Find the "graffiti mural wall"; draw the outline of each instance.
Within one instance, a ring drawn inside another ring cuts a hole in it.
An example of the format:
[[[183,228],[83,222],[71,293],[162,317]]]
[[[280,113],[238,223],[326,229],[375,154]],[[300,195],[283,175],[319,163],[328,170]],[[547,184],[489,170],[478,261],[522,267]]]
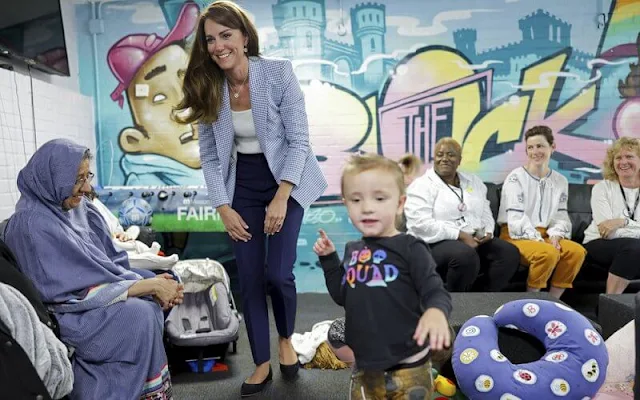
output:
[[[307,211],[299,243],[296,273],[300,292],[322,290],[324,283],[311,248],[320,225],[341,245],[357,236],[339,200],[339,173],[344,160],[353,152],[377,152],[394,159],[410,151],[430,165],[434,143],[442,137],[451,136],[463,145],[462,169],[479,174],[486,181],[501,182],[507,172],[524,162],[523,133],[536,124],[548,124],[557,134],[557,149],[552,164],[572,182],[592,182],[601,178],[600,165],[609,142],[622,135],[640,136],[639,50],[640,0],[573,0],[557,1],[479,0],[435,1],[401,0],[374,3],[346,0],[239,1],[250,13],[259,30],[262,54],[291,59],[306,96],[312,144],[330,185],[321,201]],[[192,127],[177,124],[171,120],[172,107],[180,100],[180,71],[186,67],[190,40],[199,12],[209,1],[157,0],[128,0],[76,5],[76,26],[91,26],[87,32],[78,32],[82,92],[95,98],[100,186],[154,187],[172,185],[196,187],[204,185],[198,154],[198,138]],[[222,225],[202,194],[183,198],[154,212],[154,226],[160,230],[193,230],[220,231]],[[92,19],[101,20],[105,31],[88,22]],[[115,209],[121,200],[113,199],[109,205]]]

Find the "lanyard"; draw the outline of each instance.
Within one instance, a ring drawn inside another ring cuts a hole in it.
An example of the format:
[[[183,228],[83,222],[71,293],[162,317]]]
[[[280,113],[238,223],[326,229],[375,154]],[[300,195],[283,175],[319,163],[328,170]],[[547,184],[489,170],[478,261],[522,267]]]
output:
[[[631,219],[631,220],[635,220],[634,219],[635,212],[639,204],[640,200],[640,190],[636,196],[635,204],[633,210],[629,209],[629,208],[626,196],[623,187],[619,183],[620,190],[622,194],[623,197],[626,210],[625,216]]]
[[[436,173],[436,174],[442,181],[447,187],[450,191],[451,190],[454,194],[459,200],[458,211],[462,212],[466,211],[467,207],[465,203],[464,202],[464,191],[460,184],[460,195],[450,186],[452,185],[447,184],[441,176]]]

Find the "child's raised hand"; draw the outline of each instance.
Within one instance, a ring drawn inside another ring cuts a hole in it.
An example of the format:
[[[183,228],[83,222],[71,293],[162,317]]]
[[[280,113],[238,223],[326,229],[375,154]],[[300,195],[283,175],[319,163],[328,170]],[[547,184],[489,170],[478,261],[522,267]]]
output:
[[[428,335],[430,349],[434,351],[441,350],[450,346],[451,336],[448,322],[445,315],[440,309],[434,308],[429,308],[424,313],[420,319],[413,337],[419,346],[423,346]]]
[[[320,237],[319,237],[314,245],[313,250],[318,256],[325,256],[330,254],[336,251],[335,246],[326,234],[324,230],[319,229],[319,233]]]

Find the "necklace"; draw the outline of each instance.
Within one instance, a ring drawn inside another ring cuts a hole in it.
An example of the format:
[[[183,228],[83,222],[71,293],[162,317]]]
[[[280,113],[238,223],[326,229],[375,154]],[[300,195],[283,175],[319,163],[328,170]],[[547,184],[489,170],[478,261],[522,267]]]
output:
[[[436,174],[443,182],[454,194],[457,198],[458,198],[459,202],[457,209],[461,212],[465,212],[467,210],[467,206],[464,202],[464,191],[457,175],[457,173],[454,179],[454,185],[452,186],[455,186],[455,181],[457,178],[460,191],[460,196],[451,186],[453,185],[449,185],[441,176],[436,173]]]
[[[634,221],[635,212],[640,202],[640,191],[636,196],[635,204],[633,210],[630,209],[628,203],[625,192],[621,184],[619,184],[620,190],[624,200],[626,210],[623,211],[623,215],[628,218],[629,218]]]
[[[233,93],[233,97],[236,99],[238,99],[240,94],[240,91],[246,82],[249,74],[247,70],[247,73],[241,85],[240,84],[240,89],[236,91],[234,86],[233,86],[229,80],[228,79],[229,87]]]

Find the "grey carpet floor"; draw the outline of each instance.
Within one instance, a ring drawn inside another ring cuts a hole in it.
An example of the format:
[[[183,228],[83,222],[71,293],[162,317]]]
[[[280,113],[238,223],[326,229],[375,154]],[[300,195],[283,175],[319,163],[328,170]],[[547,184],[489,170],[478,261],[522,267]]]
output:
[[[225,361],[229,368],[229,372],[217,372],[200,374],[192,373],[181,373],[172,375],[175,400],[226,399],[240,399],[240,385],[254,368],[244,322],[240,328],[237,353],[228,355]],[[277,331],[270,312],[272,366],[274,379],[265,392],[250,399],[265,399],[344,400],[348,399],[349,380],[350,370],[331,370],[301,369],[297,380],[293,382],[286,382],[281,379],[278,362]],[[455,292],[452,296],[455,306],[450,322],[461,324],[471,316],[486,313],[491,313],[504,302],[527,296],[533,298],[548,298],[546,293],[529,294],[519,293],[507,293],[492,295],[475,293],[467,296]],[[297,318],[294,332],[301,333],[309,331],[315,323],[326,320],[331,320],[344,315],[343,309],[334,304],[328,294],[303,293],[298,295]],[[581,298],[567,297],[571,306],[584,315],[595,320],[594,305]],[[235,295],[236,301],[239,302],[239,295]]]
[[[228,354],[225,362],[229,368],[229,372],[217,372],[200,374],[190,373],[182,373],[172,376],[175,400],[226,399],[240,399],[240,385],[254,368],[244,323],[242,321],[236,354]],[[344,400],[348,398],[349,378],[349,370],[311,370],[301,369],[297,380],[293,382],[286,382],[281,379],[278,362],[277,333],[272,314],[270,314],[271,336],[271,354],[273,374],[273,381],[264,393],[250,398],[253,399],[308,399]],[[298,302],[295,332],[302,333],[309,331],[315,323],[344,315],[344,311],[333,302],[328,294],[318,294],[306,293],[298,295]],[[235,301],[240,301],[237,295]]]

